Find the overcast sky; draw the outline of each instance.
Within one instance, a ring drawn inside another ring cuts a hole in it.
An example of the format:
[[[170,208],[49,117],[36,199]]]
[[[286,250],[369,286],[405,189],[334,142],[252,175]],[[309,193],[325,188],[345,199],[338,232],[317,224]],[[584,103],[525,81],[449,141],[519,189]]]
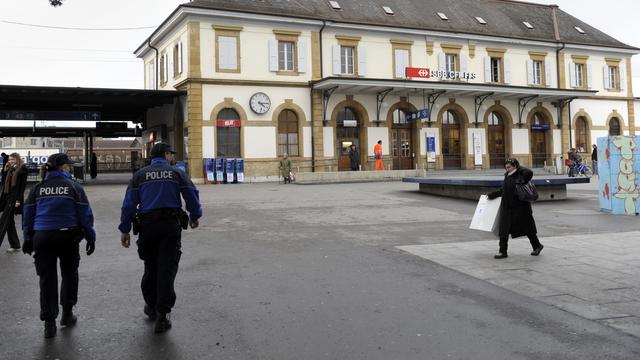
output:
[[[1,0],[0,6],[0,84],[126,88],[143,88],[143,64],[132,53],[150,34],[183,0],[65,0],[62,7],[52,8],[47,0]],[[559,5],[563,10],[628,44],[640,47],[640,27],[637,22],[640,11],[640,0],[610,0],[606,2],[597,0],[529,0],[533,2]],[[147,29],[116,31],[101,31],[50,29],[11,24],[6,22],[15,22],[40,25],[77,28],[125,28],[152,27]],[[634,58],[635,95],[640,97],[640,55]],[[607,15],[615,12],[615,16]]]

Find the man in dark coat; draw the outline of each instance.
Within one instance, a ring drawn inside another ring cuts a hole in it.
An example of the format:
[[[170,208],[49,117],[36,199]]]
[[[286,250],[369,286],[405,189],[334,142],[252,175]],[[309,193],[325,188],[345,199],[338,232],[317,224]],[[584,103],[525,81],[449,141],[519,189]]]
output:
[[[95,153],[93,151],[91,155],[90,166],[90,173],[91,179],[95,179],[97,176],[97,157]]]
[[[489,199],[494,199],[498,197],[502,197],[500,209],[499,228],[499,253],[493,257],[499,259],[507,257],[508,242],[509,234],[513,238],[524,236],[528,237],[533,249],[532,256],[537,256],[542,251],[543,246],[539,241],[537,237],[537,228],[532,213],[531,203],[526,201],[519,200],[516,191],[516,184],[519,183],[525,184],[531,180],[533,176],[533,172],[531,170],[521,166],[517,159],[508,159],[505,164],[505,177],[502,189],[496,191],[488,194]]]
[[[349,159],[350,157],[350,166],[352,171],[358,171],[359,169],[360,162],[359,153],[357,149],[355,144],[350,145]]]

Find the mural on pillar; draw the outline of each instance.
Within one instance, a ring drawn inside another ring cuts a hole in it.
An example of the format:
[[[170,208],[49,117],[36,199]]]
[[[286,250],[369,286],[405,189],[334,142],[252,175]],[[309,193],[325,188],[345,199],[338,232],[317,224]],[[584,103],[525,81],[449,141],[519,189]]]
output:
[[[638,185],[638,176],[640,172],[640,151],[638,147],[640,136],[617,136],[598,138],[598,163],[600,198],[601,209],[613,214],[634,215],[640,213],[640,189]]]

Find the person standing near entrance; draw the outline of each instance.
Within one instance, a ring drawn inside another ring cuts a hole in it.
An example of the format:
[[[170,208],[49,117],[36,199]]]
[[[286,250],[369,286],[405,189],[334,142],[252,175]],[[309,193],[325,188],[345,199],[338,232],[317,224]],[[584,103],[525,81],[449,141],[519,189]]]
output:
[[[358,171],[359,169],[360,164],[359,153],[355,144],[350,145],[349,159],[350,157],[350,166],[352,171]]]
[[[97,176],[97,157],[94,151],[91,155],[90,166],[90,173],[91,179],[95,179]]]
[[[24,192],[26,187],[28,171],[26,167],[22,162],[20,155],[17,153],[12,153],[8,158],[3,168],[3,171],[5,175],[0,196],[0,211],[2,212],[0,218],[0,244],[1,246],[6,233],[10,246],[7,252],[18,252],[20,249],[20,241],[16,229],[14,216],[22,213],[24,201]]]
[[[121,221],[119,227],[121,234],[121,245],[129,249],[132,223],[139,232],[139,237],[137,241],[139,258],[144,261],[144,272],[141,283],[141,289],[145,303],[144,312],[150,320],[156,321],[154,331],[159,334],[172,328],[169,314],[175,304],[176,298],[174,283],[178,270],[181,253],[181,231],[190,225],[192,229],[197,228],[203,212],[200,204],[198,191],[186,173],[171,164],[175,153],[169,144],[157,143],[151,150],[151,165],[142,168],[133,175],[126,192],[121,209]],[[189,216],[182,210],[181,195],[185,201]]]
[[[287,182],[291,183],[291,173],[292,165],[287,153],[283,153],[283,159],[280,160],[279,167],[280,173],[284,180],[285,185]]]
[[[374,157],[376,161],[374,171],[380,170],[385,170],[384,165],[382,159],[383,155],[382,144],[382,140],[378,140],[377,144],[374,147]]]
[[[538,256],[542,250],[543,246],[538,239],[536,225],[533,216],[531,203],[526,201],[519,200],[516,191],[516,184],[521,183],[525,184],[531,180],[533,176],[533,172],[531,170],[521,166],[517,159],[511,158],[505,161],[505,175],[502,189],[496,191],[488,194],[488,199],[494,199],[498,197],[502,197],[500,206],[499,231],[499,252],[493,257],[496,259],[502,259],[508,257],[508,239],[510,234],[512,238],[522,237],[526,235],[529,239],[533,250],[530,255],[533,256]]]
[[[63,309],[60,325],[69,327],[75,325],[77,318],[73,313],[73,307],[77,304],[79,278],[78,271],[80,257],[79,252],[79,243],[84,237],[86,241],[86,254],[91,255],[95,249],[96,234],[93,228],[94,222],[93,214],[86,195],[82,187],[71,178],[71,167],[74,163],[66,154],[58,153],[50,156],[45,166],[47,173],[43,181],[34,186],[31,190],[24,206],[23,223],[24,241],[23,252],[29,254],[34,253],[36,271],[40,279],[40,318],[44,323],[44,338],[54,337],[57,331],[55,321],[59,312],[58,297]],[[59,297],[58,291],[57,262],[59,258],[62,279]]]
[[[593,143],[592,148],[593,148],[591,156],[592,162],[593,174],[597,176],[598,174],[598,152],[597,145]]]

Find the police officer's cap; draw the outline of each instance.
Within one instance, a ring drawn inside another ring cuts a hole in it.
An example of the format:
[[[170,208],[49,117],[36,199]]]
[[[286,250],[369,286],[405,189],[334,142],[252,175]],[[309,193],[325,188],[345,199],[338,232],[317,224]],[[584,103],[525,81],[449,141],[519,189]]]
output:
[[[54,167],[58,167],[65,164],[71,164],[69,165],[75,164],[75,162],[69,158],[67,154],[61,153],[57,153],[49,156],[47,163],[50,166]]]
[[[151,157],[162,157],[167,152],[174,154],[176,153],[169,144],[160,142],[162,143],[158,143],[153,146],[150,153]]]

